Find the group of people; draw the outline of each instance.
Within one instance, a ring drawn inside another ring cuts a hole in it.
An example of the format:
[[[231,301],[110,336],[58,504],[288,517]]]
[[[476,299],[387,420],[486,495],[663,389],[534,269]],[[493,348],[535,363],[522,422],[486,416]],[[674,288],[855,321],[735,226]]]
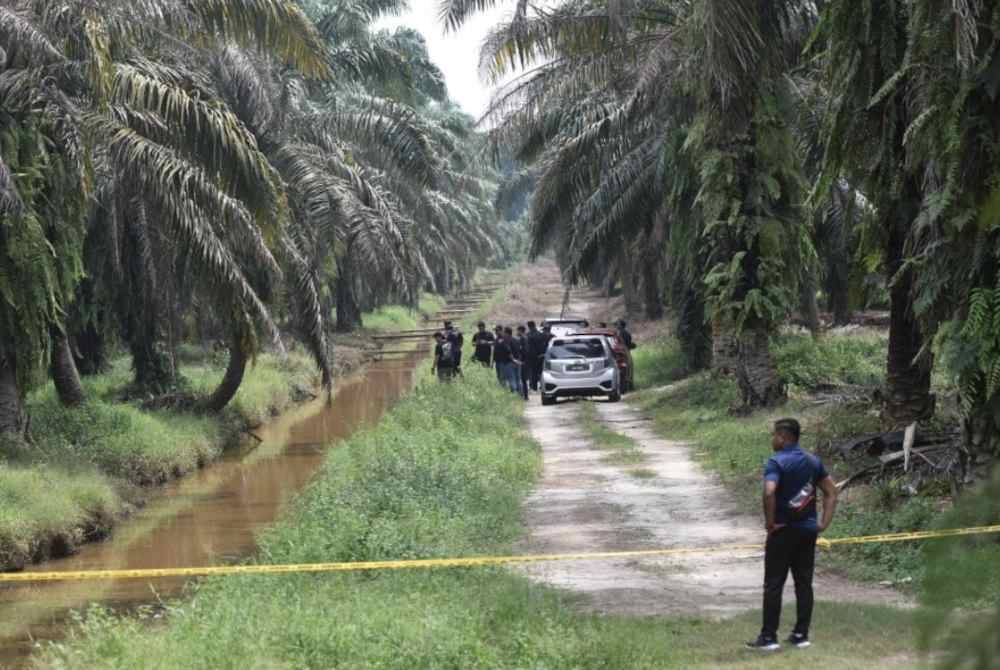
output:
[[[495,369],[499,383],[527,399],[531,390],[538,391],[546,351],[550,340],[554,337],[549,327],[545,326],[540,330],[534,320],[515,327],[497,325],[491,333],[484,322],[477,323],[477,332],[472,336],[473,351],[471,360],[485,367]],[[449,322],[445,322],[444,331],[435,333],[435,348],[433,369],[440,381],[446,382],[461,374],[462,353],[465,337]]]

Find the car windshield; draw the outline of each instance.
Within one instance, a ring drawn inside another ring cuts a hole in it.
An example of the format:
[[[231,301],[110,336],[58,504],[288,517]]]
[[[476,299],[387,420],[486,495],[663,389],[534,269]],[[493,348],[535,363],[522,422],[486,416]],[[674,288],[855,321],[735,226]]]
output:
[[[553,341],[549,353],[550,358],[557,359],[571,359],[604,358],[604,347],[599,339],[594,338],[586,340],[563,341],[557,340]]]

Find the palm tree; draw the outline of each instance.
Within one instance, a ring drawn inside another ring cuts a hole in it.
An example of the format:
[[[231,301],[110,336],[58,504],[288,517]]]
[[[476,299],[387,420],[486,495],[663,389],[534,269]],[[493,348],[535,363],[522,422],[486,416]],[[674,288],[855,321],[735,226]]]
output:
[[[912,118],[903,135],[908,164],[923,169],[917,176],[924,186],[924,199],[919,213],[911,224],[906,245],[911,280],[913,309],[926,336],[937,333],[939,346],[959,385],[966,464],[1000,454],[1000,208],[1000,190],[995,179],[1000,163],[991,147],[1000,141],[1000,121],[997,117],[997,52],[1000,42],[994,27],[1000,12],[1000,3],[991,0],[966,7],[928,0],[913,3],[906,28],[909,38],[902,71],[912,82]]]
[[[280,226],[284,198],[274,174],[246,130],[228,110],[214,103],[201,75],[204,47],[229,41],[262,49],[314,76],[329,71],[317,35],[296,5],[280,0],[222,5],[204,0],[127,3],[108,0],[97,5],[47,3],[25,0],[1,9],[3,50],[11,55],[2,74],[5,106],[35,126],[60,108],[57,139],[80,165],[76,173],[85,186],[66,190],[83,195],[93,188],[97,205],[93,231],[111,241],[106,259],[117,270],[125,258],[133,297],[130,301],[119,293],[119,303],[129,307],[126,329],[136,363],[137,381],[161,389],[172,381],[173,367],[157,346],[162,318],[155,269],[164,270],[180,257],[210,277],[214,295],[227,304],[242,327],[273,326],[261,295],[265,291],[267,271],[276,269],[259,224],[268,219]],[[83,209],[66,206],[58,210],[80,234],[75,247],[59,260],[78,270],[51,298],[47,317],[31,327],[54,335],[57,346],[53,374],[63,399],[75,399],[73,359],[65,353],[64,313],[81,272]],[[145,54],[166,44],[175,49],[187,38],[192,47],[171,61],[149,61]],[[17,353],[5,354],[6,364],[21,358],[36,364],[48,360],[47,351],[32,355],[30,347],[16,347]],[[253,258],[264,275],[250,277],[239,261]],[[43,95],[60,104],[45,111],[39,104]],[[29,385],[22,375],[15,394],[22,398]],[[243,337],[242,346],[252,346],[256,338]]]
[[[876,234],[883,268],[890,288],[891,317],[884,414],[889,424],[906,424],[932,414],[935,402],[930,392],[932,357],[928,345],[930,341],[914,311],[913,292],[916,276],[912,265],[907,262],[907,239],[918,216],[923,194],[920,170],[906,155],[906,131],[919,115],[910,107],[913,94],[912,70],[906,61],[909,13],[908,3],[887,0],[877,3],[829,3],[822,32],[828,89],[839,93],[831,98],[825,135],[826,153],[824,174],[818,190],[824,190],[843,175],[861,188],[877,216]]]
[[[541,159],[542,172],[531,206],[537,245],[560,239],[571,264],[596,257],[572,251],[586,248],[585,239],[603,240],[616,226],[640,224],[630,240],[663,239],[680,220],[697,227],[707,248],[698,281],[717,341],[717,365],[736,372],[746,406],[771,405],[784,399],[784,388],[769,355],[769,337],[797,301],[800,269],[814,256],[802,206],[806,185],[790,129],[794,98],[786,78],[816,17],[797,3],[710,0],[694,3],[649,0],[614,10],[584,2],[563,2],[556,9],[532,12],[521,2],[510,24],[501,28],[487,41],[482,61],[496,75],[542,61],[499,95],[492,112],[501,120],[497,143],[516,138],[514,156],[528,158],[551,146]],[[685,184],[669,185],[670,176],[658,171],[667,161],[666,140],[675,128],[684,134],[683,151],[698,168],[694,218],[675,207],[684,198],[663,196],[687,193]],[[472,12],[493,3],[450,0],[442,3],[442,18],[455,26]],[[621,253],[615,263],[623,276],[627,298],[635,286],[628,243],[618,243]],[[644,270],[648,285],[656,274]]]

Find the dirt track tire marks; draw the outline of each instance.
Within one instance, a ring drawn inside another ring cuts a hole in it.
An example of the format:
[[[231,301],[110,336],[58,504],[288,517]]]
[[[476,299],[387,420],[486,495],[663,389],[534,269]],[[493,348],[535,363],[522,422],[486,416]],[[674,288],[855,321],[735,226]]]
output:
[[[598,448],[580,426],[579,403],[563,402],[554,407],[541,407],[534,397],[525,414],[533,438],[542,446],[544,463],[542,480],[527,501],[524,511],[529,533],[520,550],[543,553],[605,551],[762,542],[763,536],[757,517],[738,507],[732,495],[693,461],[689,445],[658,438],[648,421],[633,406],[595,402],[598,417],[606,426],[635,440],[646,457],[642,466],[657,475],[643,480],[629,475],[627,468],[601,462],[607,452]],[[685,615],[722,617],[761,607],[762,551],[747,551],[687,557],[588,561],[530,565],[522,569],[532,579],[581,595],[584,610],[627,615]],[[891,590],[856,585],[837,576],[819,573],[815,581],[817,598],[904,605],[904,598]],[[791,603],[792,587],[790,578],[785,601]]]

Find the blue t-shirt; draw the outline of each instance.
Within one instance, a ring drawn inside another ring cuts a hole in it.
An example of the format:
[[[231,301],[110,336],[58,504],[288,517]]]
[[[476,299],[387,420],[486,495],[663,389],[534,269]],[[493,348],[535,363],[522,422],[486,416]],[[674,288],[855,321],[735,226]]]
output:
[[[797,443],[774,453],[765,466],[764,480],[777,482],[775,524],[818,531],[817,510],[815,499],[798,519],[789,520],[789,503],[809,482],[818,489],[818,483],[826,478],[828,474],[819,458],[804,451]]]

